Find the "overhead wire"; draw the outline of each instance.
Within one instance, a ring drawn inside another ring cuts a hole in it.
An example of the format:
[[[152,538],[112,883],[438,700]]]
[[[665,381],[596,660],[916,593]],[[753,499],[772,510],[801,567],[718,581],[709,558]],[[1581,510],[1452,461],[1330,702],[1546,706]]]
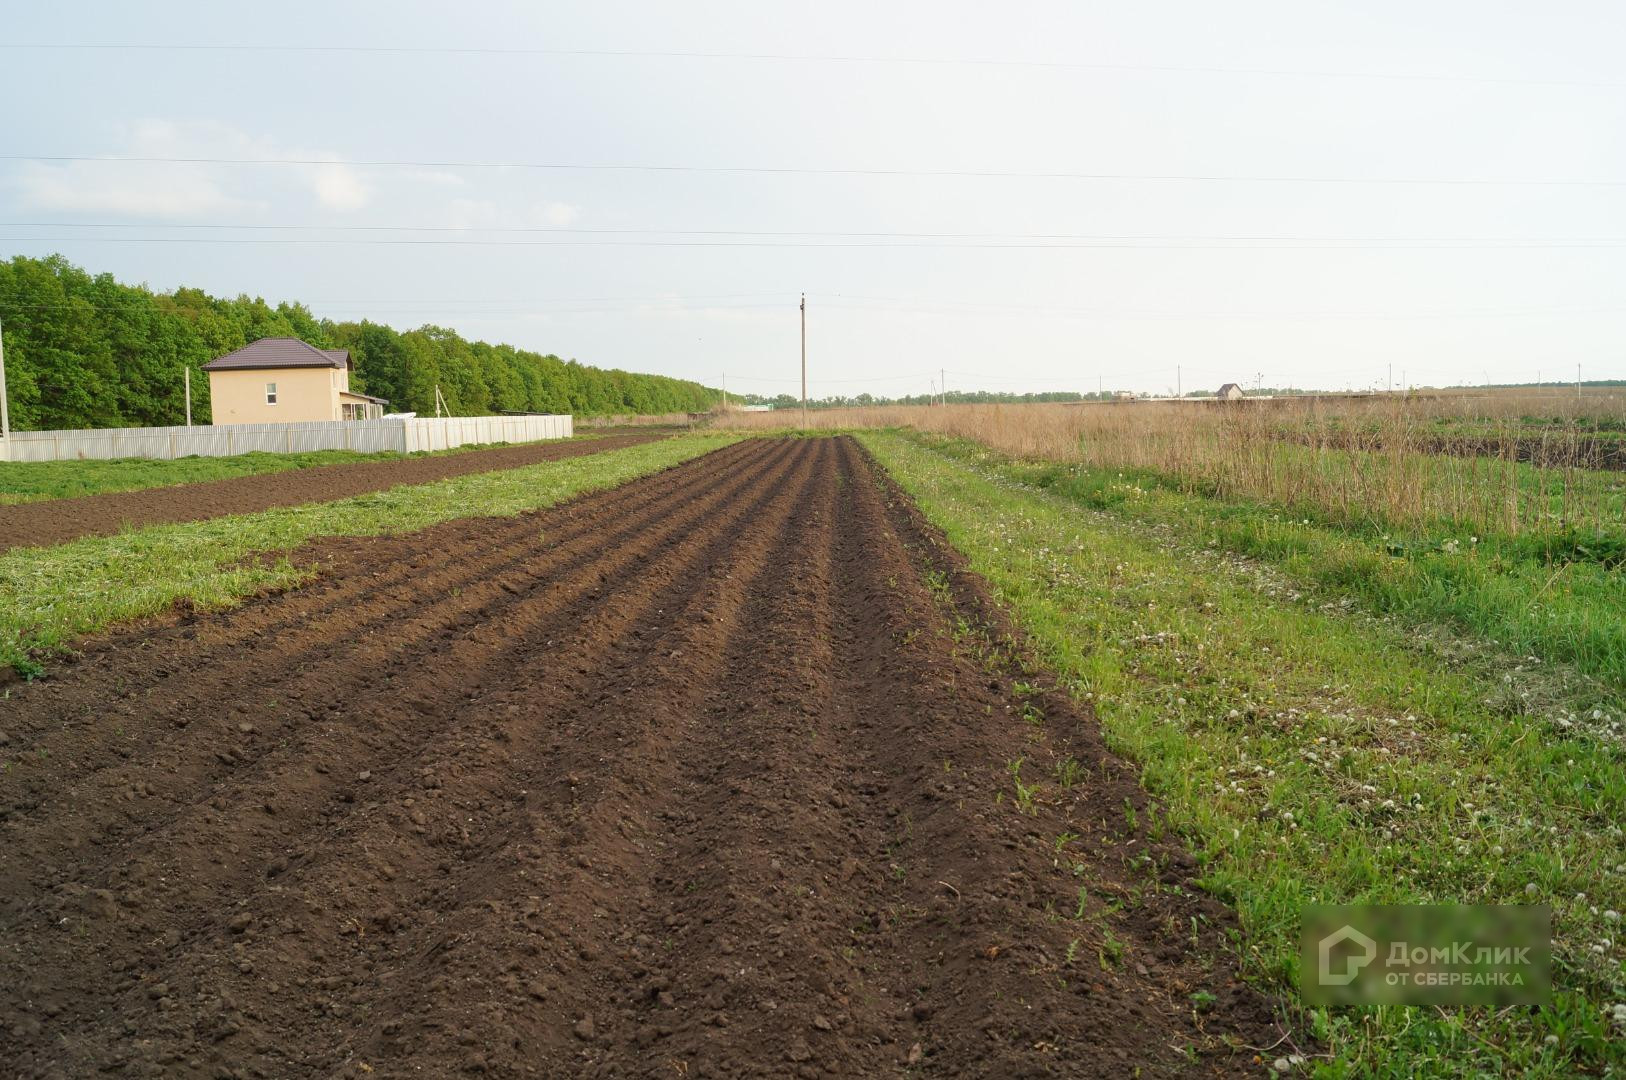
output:
[[[435,46],[327,44],[125,42],[5,42],[0,51],[145,51],[149,52],[394,55],[447,55],[627,59],[724,60],[774,63],[1018,68],[1065,71],[1303,78],[1619,89],[1626,88],[1626,82],[1583,79],[1534,78],[1431,72],[1388,72],[1182,64],[1143,64],[998,57],[956,57],[693,50],[628,50],[587,48],[441,45]]]
[[[259,232],[422,233],[457,234],[661,236],[693,236],[794,238],[799,237],[919,240],[988,241],[1069,241],[1201,243],[1249,244],[1260,243],[1351,245],[1442,244],[1521,247],[1555,245],[1601,246],[1626,244],[1626,236],[1328,236],[1281,234],[1178,234],[961,232],[833,230],[776,230],[545,226],[404,225],[289,223],[246,223],[134,221],[2,221],[0,228],[30,228],[193,230]]]
[[[0,153],[0,160],[64,163],[223,165],[258,167],[309,166],[346,166],[362,168],[391,168],[728,174],[1105,181],[1367,185],[1590,187],[1626,187],[1626,180],[1603,178],[1377,177],[1204,173],[1162,173],[899,168],[665,164],[636,163],[370,159],[266,157],[40,154]]]

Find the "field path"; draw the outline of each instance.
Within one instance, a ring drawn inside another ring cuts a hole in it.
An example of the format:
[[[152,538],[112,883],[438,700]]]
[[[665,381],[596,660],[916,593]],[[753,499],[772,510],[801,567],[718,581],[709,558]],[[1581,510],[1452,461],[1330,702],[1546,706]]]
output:
[[[0,1035],[17,1076],[316,1077],[496,1076],[757,1077],[992,1076],[1258,1075],[1255,1050],[1280,1040],[1270,1005],[1237,980],[1224,946],[1228,912],[1190,887],[1191,859],[1145,833],[1146,803],[1132,771],[1102,748],[1094,721],[1013,656],[999,612],[850,438],[744,441],[617,489],[516,518],[460,520],[401,537],[321,540],[301,552],[323,569],[313,584],[219,614],[169,616],[94,642],[57,677],[14,689],[0,719],[0,995]]]
[[[553,441],[392,460],[318,466],[218,480],[0,506],[0,553],[12,548],[58,544],[84,536],[111,536],[128,527],[195,521],[280,507],[332,501],[409,484],[421,484],[464,475],[512,468],[617,449],[664,437],[670,432],[660,429],[569,441]]]

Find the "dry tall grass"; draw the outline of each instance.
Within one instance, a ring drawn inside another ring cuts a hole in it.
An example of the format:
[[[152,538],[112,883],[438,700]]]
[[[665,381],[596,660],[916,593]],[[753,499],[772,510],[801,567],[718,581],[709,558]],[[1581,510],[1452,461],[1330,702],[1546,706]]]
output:
[[[973,440],[1014,456],[1111,469],[1144,469],[1175,478],[1190,490],[1262,500],[1286,508],[1313,509],[1336,520],[1424,528],[1445,524],[1485,533],[1587,528],[1621,532],[1626,456],[1626,393],[1577,397],[1572,393],[1345,398],[1307,397],[1236,402],[1154,401],[1117,404],[904,406],[809,411],[806,426],[819,429],[896,426]],[[754,430],[799,426],[799,411],[770,413],[729,413],[713,421],[722,426]]]

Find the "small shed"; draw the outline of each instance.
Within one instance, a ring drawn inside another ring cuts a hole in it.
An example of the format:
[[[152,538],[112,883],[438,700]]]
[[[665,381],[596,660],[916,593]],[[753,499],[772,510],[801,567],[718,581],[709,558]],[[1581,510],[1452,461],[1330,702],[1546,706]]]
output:
[[[1229,382],[1222,385],[1216,395],[1219,400],[1240,400],[1246,396],[1240,385],[1234,382]]]

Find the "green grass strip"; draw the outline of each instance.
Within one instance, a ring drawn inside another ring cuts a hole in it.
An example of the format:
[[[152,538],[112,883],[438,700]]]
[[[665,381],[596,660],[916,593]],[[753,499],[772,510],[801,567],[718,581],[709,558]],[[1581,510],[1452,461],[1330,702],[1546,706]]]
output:
[[[1305,902],[1551,903],[1555,917],[1557,1001],[1540,1012],[1398,1008],[1308,1010],[1300,1018],[1330,1054],[1311,1063],[1326,1076],[1480,1076],[1514,1071],[1552,1077],[1626,1066],[1626,1031],[1612,1022],[1612,1004],[1626,999],[1619,912],[1626,911],[1626,769],[1619,698],[1599,708],[1596,683],[1554,666],[1521,661],[1488,644],[1423,630],[1409,621],[1366,613],[1351,599],[1330,599],[1262,560],[1239,555],[1179,520],[1134,522],[1025,482],[1019,466],[954,457],[920,437],[866,431],[860,438],[1010,607],[1043,657],[1076,694],[1092,703],[1111,745],[1143,768],[1143,781],[1204,862],[1207,886],[1236,906],[1246,934],[1239,948],[1255,977],[1295,1000],[1299,911]]]
[[[305,574],[288,559],[249,560],[257,552],[287,552],[318,536],[362,536],[406,532],[460,517],[512,514],[548,506],[588,492],[611,487],[739,441],[736,434],[680,436],[602,453],[465,476],[329,502],[181,524],[151,526],[112,537],[91,537],[52,547],[15,549],[0,556],[0,660],[27,675],[39,674],[43,660],[78,637],[120,621],[156,613],[183,599],[207,608],[225,605],[256,591],[295,583]]]
[[[318,466],[406,460],[412,458],[458,454],[512,444],[484,444],[406,455],[395,452],[370,453],[336,450],[286,454],[256,452],[225,457],[188,457],[166,460],[136,458],[0,463],[0,506],[268,474]],[[577,439],[599,437],[578,435]]]
[[[1443,621],[1518,653],[1567,664],[1609,685],[1616,694],[1626,689],[1626,542],[1616,537],[1559,528],[1517,536],[1476,534],[1470,530],[1439,527],[1427,533],[1345,526],[1304,509],[1293,512],[1240,499],[1224,499],[1183,490],[1180,480],[1149,472],[1006,460],[974,442],[920,437],[948,456],[1000,469],[1010,477],[1130,521],[1177,529],[1187,538],[1270,561],[1309,586],[1336,595],[1354,597],[1375,610],[1419,620]]]

